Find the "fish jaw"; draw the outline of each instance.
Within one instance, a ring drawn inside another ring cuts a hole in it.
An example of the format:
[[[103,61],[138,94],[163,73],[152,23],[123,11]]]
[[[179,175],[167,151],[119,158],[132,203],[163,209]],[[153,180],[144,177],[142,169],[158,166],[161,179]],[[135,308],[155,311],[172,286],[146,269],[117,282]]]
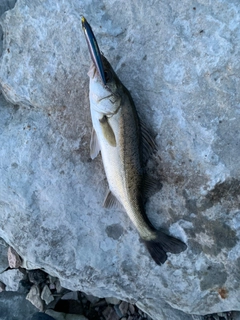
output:
[[[89,90],[89,94],[90,106],[100,113],[100,117],[101,119],[103,115],[110,116],[116,113],[120,106],[121,101],[120,96],[116,93],[109,90],[107,86],[103,86],[98,76],[95,71],[95,75],[91,76],[90,75]],[[93,71],[92,67],[91,65],[89,72],[92,75]]]

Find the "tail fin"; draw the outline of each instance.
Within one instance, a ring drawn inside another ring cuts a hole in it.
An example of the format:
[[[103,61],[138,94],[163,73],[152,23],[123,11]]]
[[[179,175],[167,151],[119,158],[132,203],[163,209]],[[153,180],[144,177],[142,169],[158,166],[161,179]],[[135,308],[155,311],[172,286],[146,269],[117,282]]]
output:
[[[177,254],[185,250],[186,250],[187,247],[185,243],[178,239],[168,235],[160,231],[157,236],[156,240],[152,240],[148,241],[144,240],[143,241],[147,248],[150,254],[156,263],[159,265],[163,264],[167,259],[167,255],[166,252],[170,252],[176,254]]]

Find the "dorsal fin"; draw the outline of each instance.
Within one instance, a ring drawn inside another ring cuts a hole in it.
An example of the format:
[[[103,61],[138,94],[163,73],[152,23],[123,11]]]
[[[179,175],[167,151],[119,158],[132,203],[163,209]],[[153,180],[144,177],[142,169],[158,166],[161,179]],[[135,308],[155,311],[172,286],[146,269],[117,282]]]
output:
[[[152,135],[147,128],[145,124],[141,121],[140,122],[141,132],[142,136],[142,140],[143,158],[144,162],[146,162],[150,156],[156,152],[157,150],[157,146]]]
[[[144,174],[143,179],[142,189],[142,193],[146,199],[147,198],[153,196],[156,192],[160,191],[162,187],[162,183],[161,183],[160,179],[157,179],[146,174]]]

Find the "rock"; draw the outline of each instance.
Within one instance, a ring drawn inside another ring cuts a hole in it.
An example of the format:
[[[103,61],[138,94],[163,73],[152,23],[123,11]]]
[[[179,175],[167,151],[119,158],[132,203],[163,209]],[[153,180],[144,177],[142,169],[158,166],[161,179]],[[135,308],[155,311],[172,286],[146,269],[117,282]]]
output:
[[[54,318],[42,312],[38,312],[34,314],[30,320],[55,320]]]
[[[11,247],[9,247],[8,250],[8,259],[9,267],[12,268],[17,268],[21,267],[22,263],[22,261],[20,257],[16,251],[17,250],[15,250]]]
[[[27,271],[29,280],[31,282],[34,284],[39,285],[45,283],[47,279],[47,274],[43,271],[39,269],[35,269],[37,270],[29,270]]]
[[[30,301],[39,311],[43,311],[43,302],[40,296],[40,290],[38,286],[37,285],[33,285],[28,294],[26,297],[26,299]]]
[[[7,269],[9,265],[8,266],[7,250],[8,246],[6,242],[2,239],[0,237],[0,274]]]
[[[150,1],[120,3],[110,0],[104,2],[92,1],[61,0],[57,2],[48,0],[38,1],[18,0],[14,8],[0,17],[4,37],[0,68],[0,82],[3,93],[10,103],[0,100],[0,236],[20,254],[27,269],[43,269],[53,276],[59,277],[62,286],[74,291],[82,291],[99,297],[112,296],[135,304],[155,319],[193,320],[191,314],[202,315],[240,309],[237,298],[240,294],[239,281],[240,218],[239,203],[240,171],[239,156],[240,124],[239,93],[239,20],[240,10],[238,2],[223,0],[217,4],[204,0],[196,2],[171,0],[166,2]],[[161,268],[152,261],[126,214],[119,209],[104,210],[101,206],[107,186],[100,156],[92,162],[89,156],[91,125],[88,97],[88,79],[87,74],[90,58],[81,28],[80,14],[85,15],[92,26],[102,50],[125,85],[131,92],[140,116],[153,131],[158,145],[158,155],[148,163],[148,171],[164,185],[146,204],[146,212],[153,224],[184,240],[189,248],[179,255],[169,255],[168,260]]]
[[[6,11],[12,9],[14,6],[17,0],[1,0],[0,7],[0,16]]]
[[[76,292],[69,292],[65,294],[60,298],[63,300],[78,300],[78,292],[74,291]]]
[[[48,286],[49,285],[45,285],[43,288],[42,292],[41,293],[41,298],[46,304],[47,305],[51,303],[53,300],[54,302],[54,298]]]
[[[6,285],[2,282],[0,280],[0,293],[6,290]]]
[[[84,316],[82,315],[68,314],[57,312],[54,311],[49,309],[50,310],[46,310],[46,314],[50,315],[51,316],[56,320],[89,320]]]
[[[88,301],[92,304],[96,304],[100,299],[99,298],[92,295],[86,295],[88,294],[85,295]]]
[[[25,295],[17,292],[5,291],[6,292],[1,292],[0,297],[0,319],[3,320],[29,320],[31,317],[37,310],[30,302],[25,299]]]
[[[82,314],[83,312],[83,308],[82,304],[78,301],[74,300],[59,300],[54,308],[56,312],[57,311],[65,313],[76,314]]]
[[[19,283],[23,278],[23,274],[17,269],[13,269],[15,270],[8,270],[0,274],[0,281],[4,283],[6,286],[6,291],[18,291]]]
[[[120,311],[123,317],[124,316],[127,314],[128,310],[128,303],[126,301],[122,301],[120,305],[119,306]]]
[[[120,318],[117,314],[113,307],[109,306],[103,311],[103,315],[105,319],[106,320],[119,320]]]
[[[120,304],[121,301],[119,301],[121,300],[114,297],[108,297],[106,298],[105,299],[107,303],[115,305]]]
[[[18,292],[28,294],[28,293],[30,290],[32,286],[32,283],[31,283],[26,275],[25,274],[22,280],[20,280],[18,290]]]
[[[133,314],[134,314],[135,310],[134,306],[131,304],[128,305],[130,313]]]

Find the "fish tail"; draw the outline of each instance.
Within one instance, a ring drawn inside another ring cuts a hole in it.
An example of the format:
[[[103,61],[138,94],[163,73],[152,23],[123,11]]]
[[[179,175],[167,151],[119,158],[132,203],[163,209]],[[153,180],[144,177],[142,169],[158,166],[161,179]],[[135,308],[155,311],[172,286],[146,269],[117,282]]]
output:
[[[167,252],[171,252],[172,253],[177,254],[187,249],[187,245],[180,240],[176,238],[166,234],[160,231],[158,231],[156,239],[152,240],[143,240],[144,243],[153,259],[158,265],[162,265],[167,259]]]

